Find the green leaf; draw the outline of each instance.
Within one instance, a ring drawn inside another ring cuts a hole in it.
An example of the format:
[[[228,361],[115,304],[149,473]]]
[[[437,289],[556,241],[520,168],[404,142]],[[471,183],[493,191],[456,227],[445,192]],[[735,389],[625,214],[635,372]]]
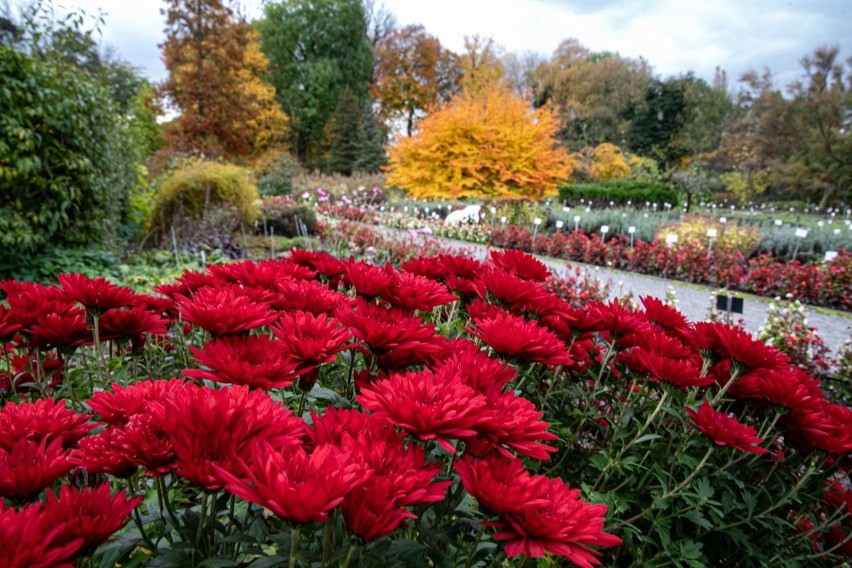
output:
[[[696,509],[692,509],[685,514],[684,517],[700,527],[710,530],[713,526],[703,515],[700,510]]]

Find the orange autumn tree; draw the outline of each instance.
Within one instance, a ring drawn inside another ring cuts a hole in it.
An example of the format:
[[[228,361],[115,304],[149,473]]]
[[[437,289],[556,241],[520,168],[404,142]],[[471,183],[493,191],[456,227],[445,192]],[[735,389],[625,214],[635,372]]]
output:
[[[389,149],[388,183],[406,190],[417,198],[521,198],[536,199],[556,193],[557,185],[569,177],[572,169],[570,158],[555,138],[558,123],[554,113],[545,107],[532,111],[526,101],[513,95],[508,89],[496,82],[474,93],[466,90],[455,96],[451,101],[422,120],[415,136],[402,139]]]

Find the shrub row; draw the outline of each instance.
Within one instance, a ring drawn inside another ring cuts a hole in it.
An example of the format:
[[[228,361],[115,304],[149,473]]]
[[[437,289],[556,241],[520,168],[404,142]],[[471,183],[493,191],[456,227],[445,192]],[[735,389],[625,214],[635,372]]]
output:
[[[679,196],[677,191],[667,185],[659,183],[614,180],[604,182],[576,184],[560,187],[559,192],[560,202],[575,203],[582,199],[598,203],[636,204],[655,203],[661,204],[668,203],[676,207],[679,203]]]

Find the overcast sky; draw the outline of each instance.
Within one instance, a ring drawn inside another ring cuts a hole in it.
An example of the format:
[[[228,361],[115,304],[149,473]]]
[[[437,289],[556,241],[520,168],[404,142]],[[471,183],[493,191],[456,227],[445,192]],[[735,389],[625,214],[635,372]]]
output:
[[[785,85],[798,76],[802,57],[822,45],[839,45],[844,59],[852,56],[852,0],[384,0],[385,7],[395,14],[400,25],[420,23],[447,47],[455,51],[462,51],[464,36],[476,34],[491,38],[505,50],[521,54],[530,50],[549,57],[562,40],[573,37],[594,51],[608,50],[630,57],[644,57],[661,77],[692,71],[710,81],[717,66],[727,71],[732,88],[741,74],[750,69],[771,68],[779,86]],[[163,39],[164,20],[159,11],[163,0],[54,0],[57,6],[78,6],[91,13],[101,9],[106,13],[103,41],[114,46],[122,58],[141,68],[146,76],[159,81],[165,76],[158,45]],[[243,1],[249,12],[258,13],[262,0]]]

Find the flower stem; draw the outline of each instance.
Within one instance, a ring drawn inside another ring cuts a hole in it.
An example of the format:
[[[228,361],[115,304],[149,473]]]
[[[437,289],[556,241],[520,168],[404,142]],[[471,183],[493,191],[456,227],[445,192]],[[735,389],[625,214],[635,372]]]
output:
[[[465,568],[470,568],[473,564],[474,559],[484,531],[484,525],[480,524],[480,527],[477,533],[474,543],[471,548],[468,558],[465,564]]]
[[[345,560],[342,568],[348,568],[356,550],[359,548],[357,544],[352,544],[349,549]]]
[[[300,528],[295,526],[292,530],[291,543],[291,547],[289,561],[289,568],[295,568],[297,563],[298,544],[300,533]]]

